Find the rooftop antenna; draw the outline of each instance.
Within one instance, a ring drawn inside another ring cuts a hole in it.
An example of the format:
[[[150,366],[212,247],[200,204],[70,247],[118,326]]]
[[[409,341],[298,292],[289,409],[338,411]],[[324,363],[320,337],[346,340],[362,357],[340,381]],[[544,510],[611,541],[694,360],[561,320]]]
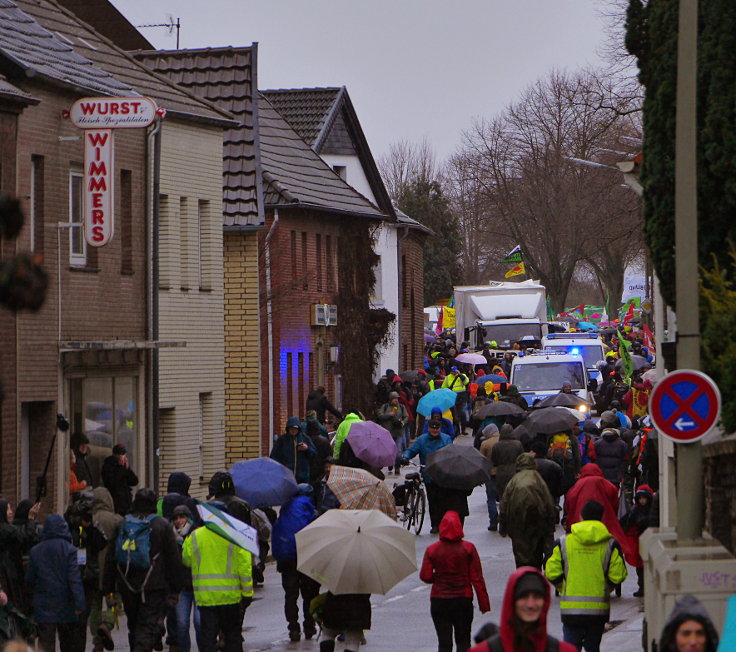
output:
[[[169,21],[168,23],[154,24],[137,25],[136,28],[167,28],[168,34],[171,35],[175,28],[176,32],[176,49],[180,49],[180,30],[181,28],[179,16],[174,23],[173,15],[167,15]]]

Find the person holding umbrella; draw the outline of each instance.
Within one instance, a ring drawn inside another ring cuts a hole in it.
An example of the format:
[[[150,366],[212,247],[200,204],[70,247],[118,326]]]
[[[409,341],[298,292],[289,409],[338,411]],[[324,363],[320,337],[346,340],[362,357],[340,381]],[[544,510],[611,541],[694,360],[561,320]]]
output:
[[[402,455],[402,463],[406,464],[414,457],[419,455],[420,464],[424,465],[430,453],[452,444],[452,439],[446,434],[441,432],[442,423],[433,417],[428,424],[428,433],[420,436],[415,441]],[[430,532],[434,534],[439,531],[439,524],[442,517],[442,489],[432,481],[426,470],[422,470],[422,476],[426,486],[431,528]]]
[[[458,513],[449,510],[443,517],[439,528],[440,540],[428,547],[425,553],[420,572],[420,578],[424,583],[433,584],[430,597],[431,605],[431,614],[437,634],[439,652],[451,652],[453,647],[453,635],[458,652],[464,652],[470,647],[471,629],[473,614],[473,590],[475,590],[481,613],[488,613],[491,607],[477,550],[471,542],[464,540],[464,534]]]

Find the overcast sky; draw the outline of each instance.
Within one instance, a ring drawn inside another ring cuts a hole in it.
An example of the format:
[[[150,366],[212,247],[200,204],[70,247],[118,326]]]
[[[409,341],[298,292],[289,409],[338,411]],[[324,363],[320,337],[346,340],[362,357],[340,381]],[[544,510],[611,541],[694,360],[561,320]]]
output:
[[[111,0],[134,25],[168,22],[169,17],[181,17],[181,48],[194,48],[259,43],[259,85],[261,89],[346,85],[376,159],[385,153],[391,144],[403,140],[418,142],[425,136],[440,158],[448,157],[461,141],[461,134],[479,116],[492,117],[520,95],[521,90],[554,68],[569,70],[602,63],[598,52],[604,39],[604,20],[599,13],[606,0],[289,0]],[[161,28],[140,30],[158,48],[175,49],[175,36]]]

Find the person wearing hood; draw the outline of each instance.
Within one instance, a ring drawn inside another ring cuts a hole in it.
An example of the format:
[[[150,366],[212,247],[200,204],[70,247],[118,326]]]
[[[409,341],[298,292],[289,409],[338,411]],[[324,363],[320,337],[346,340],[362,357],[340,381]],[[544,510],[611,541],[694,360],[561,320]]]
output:
[[[516,464],[516,473],[506,487],[502,497],[499,518],[499,531],[503,536],[510,535],[515,560],[517,568],[523,566],[531,566],[541,569],[545,550],[549,547],[557,518],[557,512],[553,497],[537,469],[534,456],[528,453],[523,453],[518,456]]]
[[[301,429],[301,423],[298,417],[288,417],[285,433],[278,438],[274,444],[270,454],[271,458],[293,471],[297,483],[308,483],[310,478],[311,460],[317,453],[314,443]]]
[[[136,493],[131,506],[131,512],[127,514],[106,554],[102,585],[103,594],[108,597],[118,589],[121,595],[127,620],[129,645],[132,652],[149,652],[159,643],[163,632],[161,626],[169,606],[175,603],[179,592],[184,586],[186,578],[179,551],[171,524],[156,514],[156,495],[151,489],[141,488]],[[132,565],[118,558],[116,548],[120,548],[122,553],[126,542],[124,531],[127,525],[136,526],[142,521],[147,521],[150,527],[149,564],[147,568]],[[115,602],[112,598],[107,598],[109,607]]]
[[[402,453],[403,443],[404,429],[409,419],[408,413],[405,405],[401,402],[399,393],[393,390],[389,395],[389,401],[378,410],[376,418],[376,422],[389,431],[396,445],[397,453],[396,463],[388,468],[389,473],[394,469],[396,474],[399,474],[399,468],[398,457]]]
[[[70,439],[70,447],[75,459],[75,474],[78,481],[86,483],[85,487],[92,487],[99,484],[99,466],[95,463],[99,460],[90,456],[89,439],[84,433],[74,433]]]
[[[516,472],[516,460],[524,451],[522,443],[514,437],[513,428],[510,424],[503,424],[500,429],[499,441],[493,447],[491,454],[491,460],[496,473],[496,482],[498,494],[502,500],[506,486]]]
[[[104,487],[96,487],[92,492],[93,498],[91,510],[92,525],[101,533],[108,545],[98,552],[97,564],[101,571],[105,568],[106,558],[109,553],[110,547],[109,542],[114,540],[124,517],[115,513],[113,500],[109,490]],[[114,616],[110,610],[102,610],[103,594],[101,588],[101,576],[95,591],[87,590],[86,594],[89,611],[89,626],[92,636],[93,652],[99,652],[103,649],[114,650],[114,642],[112,638],[112,633],[114,626]]]
[[[139,481],[137,476],[130,467],[126,446],[119,443],[112,448],[112,454],[104,460],[101,473],[102,483],[111,493],[117,513],[124,516],[130,510],[132,501],[132,489]]]
[[[705,607],[695,596],[687,594],[678,599],[664,626],[659,642],[658,652],[716,652],[719,644],[719,637],[716,629]]]
[[[169,521],[173,522],[173,514],[174,508],[180,505],[186,505],[195,521],[198,521],[198,513],[196,507],[197,501],[189,495],[189,491],[191,484],[191,479],[185,472],[175,471],[170,474],[167,481],[167,493],[157,502],[157,513]]]
[[[567,492],[564,505],[565,519],[565,525],[567,532],[571,532],[571,526],[581,520],[581,511],[586,502],[592,499],[602,504],[605,509],[601,520],[613,537],[618,541],[622,548],[627,562],[636,555],[637,551],[625,535],[617,517],[618,505],[618,491],[616,487],[603,477],[602,471],[596,464],[590,463],[582,468],[580,477],[574,486]]]
[[[361,413],[357,410],[349,410],[343,420],[339,425],[337,429],[333,443],[333,455],[336,460],[340,458],[342,444],[348,436],[351,427],[353,423],[365,421],[365,419]]]
[[[559,641],[547,633],[547,617],[551,601],[549,584],[538,569],[531,567],[520,567],[509,577],[504,594],[499,632],[488,639],[471,648],[468,652],[546,652],[557,648],[559,652],[579,652],[575,646],[563,641]]]
[[[491,478],[485,485],[489,520],[488,531],[497,531],[498,515],[498,491],[496,481],[496,471],[494,466],[491,467]],[[499,440],[500,434],[498,428],[495,424],[488,424],[481,432],[479,451],[492,465],[492,451],[494,447]]]
[[[501,399],[502,401],[514,404],[526,410],[529,406],[525,398],[520,393],[517,386],[512,384],[508,386],[507,394]]]
[[[11,523],[14,516],[14,512],[9,501],[0,498],[0,583],[8,597],[9,604],[27,615],[30,613],[30,604],[26,590],[24,578],[23,554],[29,552],[38,540],[38,527],[35,520],[41,505],[36,503],[28,510],[28,519],[24,519],[23,525],[15,525]]]
[[[44,650],[55,650],[57,633],[61,652],[71,652],[74,648],[76,627],[79,615],[84,611],[86,606],[83,586],[77,560],[77,549],[73,546],[69,526],[61,515],[53,514],[46,518],[40,537],[41,541],[31,549],[29,565],[25,580],[33,587],[34,619],[37,627],[40,648]]]
[[[537,439],[532,442],[530,452],[534,457],[537,469],[548,488],[552,496],[556,506],[559,505],[559,499],[562,495],[563,479],[563,472],[561,467],[555,462],[546,458],[547,449],[546,444],[542,441]]]
[[[439,527],[439,541],[426,548],[419,576],[422,581],[433,585],[430,596],[431,606],[431,615],[437,634],[439,652],[453,652],[453,632],[457,651],[464,652],[470,647],[471,631],[473,615],[473,589],[475,592],[481,613],[489,612],[491,607],[483,576],[481,563],[477,550],[471,542],[464,540],[464,534],[459,516],[455,511],[447,511],[443,517]]]
[[[441,421],[441,432],[449,436],[454,439],[456,435],[456,431],[452,421],[444,416],[440,407],[433,407],[431,411],[429,420],[424,421],[421,434],[426,434],[428,431],[428,427],[429,421],[433,419]]]
[[[629,448],[625,442],[621,439],[618,431],[614,428],[606,428],[602,431],[601,438],[596,441],[594,445],[595,453],[595,462],[600,468],[605,478],[617,487],[619,486],[623,477],[625,463]]]
[[[277,570],[281,575],[281,580],[284,591],[284,612],[287,620],[290,641],[295,642],[299,641],[301,636],[298,602],[300,594],[302,599],[303,632],[305,639],[312,639],[317,631],[316,624],[310,612],[310,601],[319,594],[320,584],[297,569],[297,551],[295,535],[318,516],[312,498],[312,485],[303,484],[298,486],[298,494],[282,506],[272,532],[273,555],[277,563]]]
[[[610,615],[610,593],[613,586],[621,584],[627,577],[626,567],[618,544],[601,521],[604,509],[598,501],[588,500],[580,513],[583,520],[574,524],[569,535],[561,537],[555,544],[553,551],[545,566],[545,575],[560,591],[560,606],[563,628],[564,640],[587,652],[599,652],[601,639]]]
[[[638,588],[633,597],[644,597],[644,583],[643,560],[639,553],[639,540],[642,533],[649,527],[654,493],[649,485],[640,485],[637,489],[634,496],[635,506],[621,517],[620,521],[625,535],[630,541],[630,545],[637,553],[628,559],[629,563],[636,568],[638,583]]]
[[[326,392],[325,387],[319,386],[309,392],[306,399],[306,412],[314,410],[316,413],[316,417],[320,423],[324,423],[326,419],[326,413],[329,412],[338,419],[342,418],[341,414],[329,401],[326,396]]]

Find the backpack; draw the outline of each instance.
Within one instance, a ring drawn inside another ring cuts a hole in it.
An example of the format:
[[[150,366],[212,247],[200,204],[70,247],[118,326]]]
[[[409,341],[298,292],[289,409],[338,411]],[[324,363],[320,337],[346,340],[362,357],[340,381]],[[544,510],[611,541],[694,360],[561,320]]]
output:
[[[126,574],[130,567],[141,569],[150,569],[158,554],[151,558],[151,522],[158,515],[152,514],[144,518],[139,518],[131,514],[127,514],[120,528],[115,545],[116,560],[120,566],[124,566]]]
[[[563,468],[566,461],[571,461],[573,458],[573,454],[570,439],[567,434],[559,434],[553,435],[548,451],[548,458],[554,461]]]
[[[501,641],[500,633],[487,640],[487,644],[489,652],[506,652]],[[559,652],[559,641],[555,638],[549,635],[548,634],[545,650],[545,652]]]

